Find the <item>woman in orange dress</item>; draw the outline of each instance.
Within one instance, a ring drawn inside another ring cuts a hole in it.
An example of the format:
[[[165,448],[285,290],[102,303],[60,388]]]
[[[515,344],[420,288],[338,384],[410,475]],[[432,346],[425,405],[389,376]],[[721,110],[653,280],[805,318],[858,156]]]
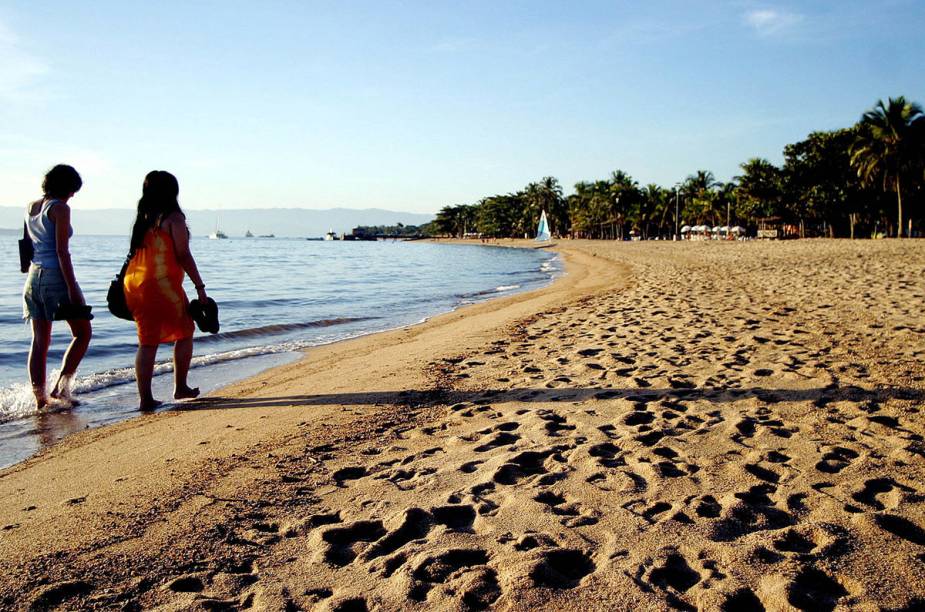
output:
[[[189,232],[184,215],[178,203],[179,188],[177,178],[165,171],[153,171],[146,175],[131,238],[130,259],[124,281],[126,302],[136,322],[139,342],[135,365],[141,410],[150,410],[161,404],[152,396],[151,383],[158,345],[164,343],[174,343],[174,399],[185,399],[197,397],[200,389],[188,387],[187,380],[193,349],[194,324],[188,310],[189,303],[182,286],[185,272],[193,282],[201,302],[206,301],[205,287],[189,248]]]

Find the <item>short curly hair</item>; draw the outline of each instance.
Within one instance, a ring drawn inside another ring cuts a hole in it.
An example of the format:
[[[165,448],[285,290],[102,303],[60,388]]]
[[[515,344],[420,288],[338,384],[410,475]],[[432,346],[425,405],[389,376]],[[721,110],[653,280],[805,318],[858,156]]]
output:
[[[71,165],[60,164],[55,166],[46,173],[42,185],[44,195],[57,198],[67,197],[81,189],[82,185],[82,180],[79,174]]]

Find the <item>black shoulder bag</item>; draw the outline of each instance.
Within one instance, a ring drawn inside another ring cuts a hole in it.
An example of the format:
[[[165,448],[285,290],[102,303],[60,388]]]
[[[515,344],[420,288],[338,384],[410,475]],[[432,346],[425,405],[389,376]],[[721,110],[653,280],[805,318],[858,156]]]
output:
[[[124,289],[124,280],[127,268],[133,253],[129,253],[119,273],[111,282],[107,294],[107,305],[109,310],[115,317],[131,321],[135,320],[127,304]]]
[[[28,235],[26,223],[24,220],[23,227],[23,238],[18,241],[21,269],[21,273],[28,273],[34,254],[34,246],[31,239]]]

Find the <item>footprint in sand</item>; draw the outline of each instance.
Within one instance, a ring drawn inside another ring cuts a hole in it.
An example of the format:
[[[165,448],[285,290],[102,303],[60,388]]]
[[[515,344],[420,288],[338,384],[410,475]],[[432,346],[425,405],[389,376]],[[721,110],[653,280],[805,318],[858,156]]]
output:
[[[831,474],[835,474],[840,472],[850,465],[853,460],[859,457],[859,453],[851,449],[840,446],[831,446],[823,454],[821,460],[815,465],[815,469],[821,472]]]
[[[709,538],[715,542],[723,542],[734,541],[748,534],[759,531],[781,529],[792,525],[795,521],[792,515],[776,506],[769,496],[777,491],[777,487],[766,483],[750,487],[747,491],[735,493],[734,496],[738,501],[725,510],[722,518],[712,524]]]
[[[500,432],[493,436],[489,441],[479,445],[474,448],[474,452],[483,453],[502,446],[509,446],[515,444],[520,439],[519,435],[506,432]]]
[[[561,493],[549,490],[534,496],[534,500],[544,505],[551,512],[556,515],[561,517],[560,522],[567,527],[571,528],[596,524],[599,520],[598,513],[591,511],[583,511],[580,503],[572,499],[567,497]]]
[[[494,482],[504,485],[513,485],[524,479],[539,475],[546,475],[550,473],[550,469],[546,467],[546,460],[556,455],[567,448],[563,446],[556,446],[540,451],[524,451],[515,455],[509,459],[497,469],[493,477]]]
[[[865,481],[863,488],[851,495],[852,499],[878,510],[890,509],[898,507],[904,493],[915,493],[915,489],[899,483],[890,478],[873,478]]]
[[[925,530],[908,520],[899,516],[888,514],[877,514],[874,519],[877,525],[882,529],[911,543],[921,546],[925,546]]]
[[[704,576],[692,567],[687,558],[675,549],[669,548],[659,551],[655,559],[639,567],[636,573],[636,580],[647,589],[664,594],[671,609],[695,610],[685,599],[685,594],[704,580]]]
[[[356,558],[362,548],[386,535],[386,531],[381,520],[368,520],[364,521],[358,521],[340,526],[326,528],[317,533],[318,544],[317,548],[322,561],[334,566],[341,567],[348,565]]]
[[[788,583],[786,590],[788,603],[800,610],[829,612],[834,609],[840,599],[848,594],[844,586],[824,572],[814,567],[807,567],[800,571],[793,580]]]
[[[413,562],[410,575],[412,582],[408,592],[408,599],[420,602],[427,601],[430,591],[439,585],[443,586],[443,591],[449,595],[461,595],[460,599],[470,608],[475,604],[484,607],[494,602],[501,594],[495,571],[487,566],[490,556],[488,552],[479,548],[457,548],[422,554]]]
[[[532,556],[531,568],[528,574],[535,586],[554,589],[570,589],[578,586],[582,579],[596,570],[596,566],[587,554],[577,549],[555,548],[535,550]]]

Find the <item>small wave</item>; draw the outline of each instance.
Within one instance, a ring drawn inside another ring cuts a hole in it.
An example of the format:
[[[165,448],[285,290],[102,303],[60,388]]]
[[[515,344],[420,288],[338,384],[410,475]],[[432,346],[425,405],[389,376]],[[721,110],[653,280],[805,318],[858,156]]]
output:
[[[317,338],[311,341],[293,341],[194,356],[191,363],[191,369],[202,368],[254,357],[295,352],[330,342],[347,339],[362,334],[333,335],[326,338]],[[28,384],[17,383],[0,390],[0,423],[37,414],[31,388]],[[72,393],[77,394],[87,394],[136,381],[133,367],[111,369],[78,378],[73,382]],[[155,363],[154,375],[169,374],[174,370],[171,359]],[[54,381],[57,377],[57,372],[52,372],[47,379]],[[196,343],[200,343],[201,339],[197,338]]]
[[[558,264],[559,260],[559,256],[555,256],[548,259],[542,262],[539,268],[541,272],[547,273],[551,273],[555,272],[559,270]]]
[[[483,297],[520,288],[522,285],[516,284],[514,285],[503,285],[490,289],[475,292],[460,294],[456,295],[457,299],[466,300],[470,300],[473,298]]]
[[[37,413],[36,412],[35,400],[30,385],[23,383],[18,383],[10,386],[4,389],[0,389],[0,422],[21,418]]]
[[[322,328],[377,319],[379,317],[342,317],[304,322],[280,324],[275,324],[220,333],[196,338],[196,343],[209,343],[225,340],[269,336],[303,329]]]

